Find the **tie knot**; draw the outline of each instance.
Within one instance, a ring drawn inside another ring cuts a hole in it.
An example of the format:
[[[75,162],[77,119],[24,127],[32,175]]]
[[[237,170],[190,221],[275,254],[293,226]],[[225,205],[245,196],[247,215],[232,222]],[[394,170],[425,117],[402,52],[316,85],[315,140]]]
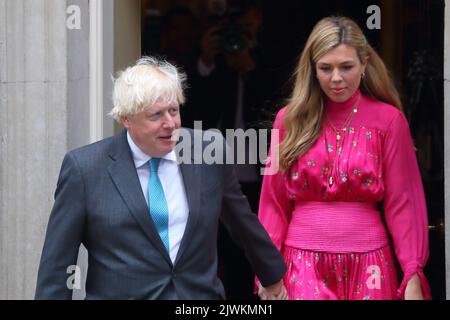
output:
[[[161,158],[152,158],[149,160],[149,164],[151,172],[153,172],[157,173]]]

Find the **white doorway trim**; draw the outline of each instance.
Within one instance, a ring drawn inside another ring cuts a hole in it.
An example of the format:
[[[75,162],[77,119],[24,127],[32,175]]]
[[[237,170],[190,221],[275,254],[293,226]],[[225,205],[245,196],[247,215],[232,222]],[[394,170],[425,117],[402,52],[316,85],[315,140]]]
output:
[[[446,299],[450,299],[450,0],[445,0],[444,37],[444,162],[445,174],[444,178],[445,184],[445,227],[444,231],[445,239],[445,254],[446,276]]]
[[[89,0],[89,7],[90,30],[89,35],[89,81],[90,121],[90,129],[89,138],[91,143],[99,140],[103,138],[103,0]]]

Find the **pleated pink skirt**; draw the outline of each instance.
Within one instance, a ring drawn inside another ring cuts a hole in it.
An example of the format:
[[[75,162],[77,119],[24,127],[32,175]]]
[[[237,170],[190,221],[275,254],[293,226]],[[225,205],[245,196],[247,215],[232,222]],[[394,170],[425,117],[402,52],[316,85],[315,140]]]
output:
[[[397,294],[398,282],[396,268],[390,246],[385,247],[365,253],[333,253],[310,251],[284,246],[283,253],[288,269],[284,281],[290,300],[389,300],[398,299]]]

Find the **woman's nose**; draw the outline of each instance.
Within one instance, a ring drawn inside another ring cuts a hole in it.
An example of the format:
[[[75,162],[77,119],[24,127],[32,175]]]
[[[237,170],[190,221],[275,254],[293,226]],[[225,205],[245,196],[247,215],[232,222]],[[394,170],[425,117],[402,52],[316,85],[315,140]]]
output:
[[[332,80],[334,82],[338,82],[342,80],[342,75],[341,77],[340,73],[338,69],[337,69],[333,70],[331,81]]]

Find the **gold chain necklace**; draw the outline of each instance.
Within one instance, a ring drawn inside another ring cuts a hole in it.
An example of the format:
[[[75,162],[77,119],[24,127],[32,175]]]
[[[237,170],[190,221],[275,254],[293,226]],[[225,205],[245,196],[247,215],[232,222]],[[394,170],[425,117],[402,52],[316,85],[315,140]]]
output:
[[[361,95],[360,93],[356,102],[351,111],[347,117],[341,129],[340,129],[333,125],[333,124],[326,113],[326,118],[331,127],[336,134],[336,140],[339,141],[341,140],[341,131],[346,133],[347,127],[350,123],[353,117],[357,112],[357,109],[360,101]]]
[[[334,181],[333,176],[333,171],[336,166],[339,155],[340,157],[339,150],[339,146],[341,138],[341,131],[346,132],[349,125],[350,125],[351,121],[358,110],[358,106],[361,98],[361,94],[359,94],[358,98],[355,104],[344,122],[343,126],[340,129],[333,125],[333,124],[326,113],[326,118],[331,127],[336,134],[336,154],[335,158],[333,162],[333,166],[330,169],[330,176],[328,180],[329,186],[333,185]],[[342,140],[342,144],[343,146],[343,142]]]

